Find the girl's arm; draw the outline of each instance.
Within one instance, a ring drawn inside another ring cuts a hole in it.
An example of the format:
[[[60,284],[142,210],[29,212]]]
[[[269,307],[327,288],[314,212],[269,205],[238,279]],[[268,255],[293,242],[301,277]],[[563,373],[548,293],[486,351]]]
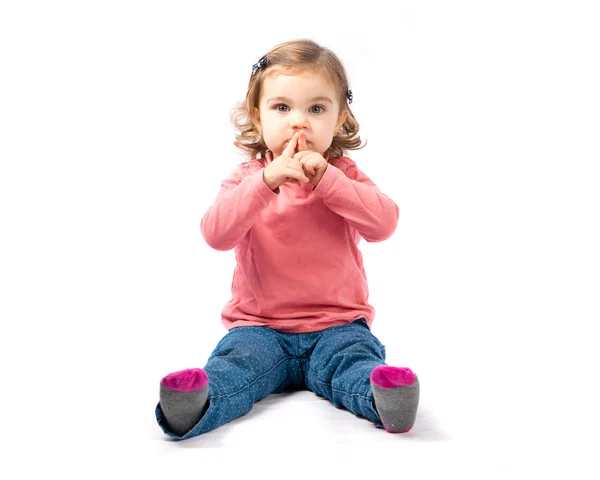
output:
[[[233,248],[240,242],[251,227],[259,214],[277,194],[271,191],[264,181],[262,168],[249,174],[245,172],[244,168],[240,165],[229,177],[222,182],[220,192],[215,201],[205,214],[201,222],[201,232],[208,245],[217,250],[225,251]]]
[[[396,229],[399,216],[399,208],[395,202],[381,191],[369,177],[359,170],[354,161],[344,157],[337,162],[338,167],[330,163],[323,177],[313,193],[321,196],[325,204],[333,211],[347,220],[360,234],[366,241],[373,242],[383,241],[390,237]]]

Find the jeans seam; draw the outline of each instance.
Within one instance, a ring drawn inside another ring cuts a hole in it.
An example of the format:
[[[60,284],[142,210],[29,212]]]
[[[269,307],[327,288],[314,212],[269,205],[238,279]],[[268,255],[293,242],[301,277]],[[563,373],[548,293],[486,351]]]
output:
[[[357,393],[356,394],[350,393],[347,392],[342,390],[336,389],[332,387],[331,390],[333,392],[338,392],[343,394],[347,396],[354,397],[358,397],[366,401],[368,401],[371,399],[367,396],[365,396],[361,394]],[[320,382],[323,383],[325,382]]]
[[[296,346],[295,359],[297,359],[299,372],[303,382],[306,383],[306,376],[304,370],[303,362],[302,361],[305,356],[304,352],[301,352],[300,341],[300,334],[296,334]]]
[[[371,401],[370,397],[359,393],[349,393],[343,390],[341,390],[337,389],[332,386],[332,383],[323,381],[318,379],[316,375],[315,376],[315,381],[319,383],[320,384],[325,385],[331,388],[332,393],[334,392],[338,392],[343,394],[347,396],[355,397],[359,397],[362,399],[366,401]],[[313,373],[317,373],[316,372],[309,367],[309,371]]]
[[[295,358],[293,357],[285,357],[267,371],[260,375],[256,377],[254,381],[231,393],[227,394],[211,395],[209,394],[208,398],[221,398],[234,396],[245,390],[249,388],[256,383],[261,379],[269,374],[276,368],[281,364],[286,361]],[[209,389],[210,391],[210,386]]]

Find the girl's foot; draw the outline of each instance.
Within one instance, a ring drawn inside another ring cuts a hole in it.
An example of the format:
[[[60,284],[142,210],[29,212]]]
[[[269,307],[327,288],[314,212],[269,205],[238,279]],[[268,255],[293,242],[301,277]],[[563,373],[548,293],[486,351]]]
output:
[[[410,369],[387,366],[378,366],[372,372],[370,378],[375,406],[385,429],[391,433],[406,433],[414,426],[419,400],[419,382],[417,377]]]
[[[162,379],[160,385],[160,404],[167,423],[173,433],[181,436],[188,432],[201,418],[207,404],[208,390],[208,377],[205,371],[199,368],[194,368],[171,373]]]

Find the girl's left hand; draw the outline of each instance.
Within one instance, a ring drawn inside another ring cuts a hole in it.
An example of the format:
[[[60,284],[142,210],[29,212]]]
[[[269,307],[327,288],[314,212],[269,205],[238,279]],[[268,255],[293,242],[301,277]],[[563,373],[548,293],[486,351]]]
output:
[[[305,175],[309,178],[309,182],[313,187],[317,187],[321,180],[328,166],[327,162],[323,156],[317,152],[307,150],[304,134],[302,133],[298,141],[298,151],[294,156],[302,165]]]

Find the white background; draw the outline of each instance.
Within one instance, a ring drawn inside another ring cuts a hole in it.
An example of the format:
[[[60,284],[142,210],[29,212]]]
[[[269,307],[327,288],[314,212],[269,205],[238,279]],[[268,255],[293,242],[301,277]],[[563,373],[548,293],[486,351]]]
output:
[[[2,2],[0,8],[0,266],[2,466],[14,478],[38,478],[54,473],[64,478],[164,478],[170,476],[238,478],[360,478],[385,475],[389,478],[539,478],[547,474],[576,479],[598,478],[598,388],[599,252],[600,15],[594,1],[319,2],[174,2],[123,1]],[[218,193],[222,181],[242,159],[234,148],[228,112],[244,96],[252,64],[278,42],[308,37],[334,50],[347,66],[355,101],[352,106],[368,146],[350,156],[400,206],[401,218],[396,235],[383,243],[361,243],[376,316],[373,331],[388,347],[388,364],[411,367],[422,381],[421,404],[415,428],[406,435],[390,435],[306,392],[273,396],[257,404],[250,414],[201,437],[182,442],[170,442],[153,419],[160,379],[171,371],[202,365],[224,332],[219,313],[229,297],[235,253],[212,251],[200,237],[199,221]]]

